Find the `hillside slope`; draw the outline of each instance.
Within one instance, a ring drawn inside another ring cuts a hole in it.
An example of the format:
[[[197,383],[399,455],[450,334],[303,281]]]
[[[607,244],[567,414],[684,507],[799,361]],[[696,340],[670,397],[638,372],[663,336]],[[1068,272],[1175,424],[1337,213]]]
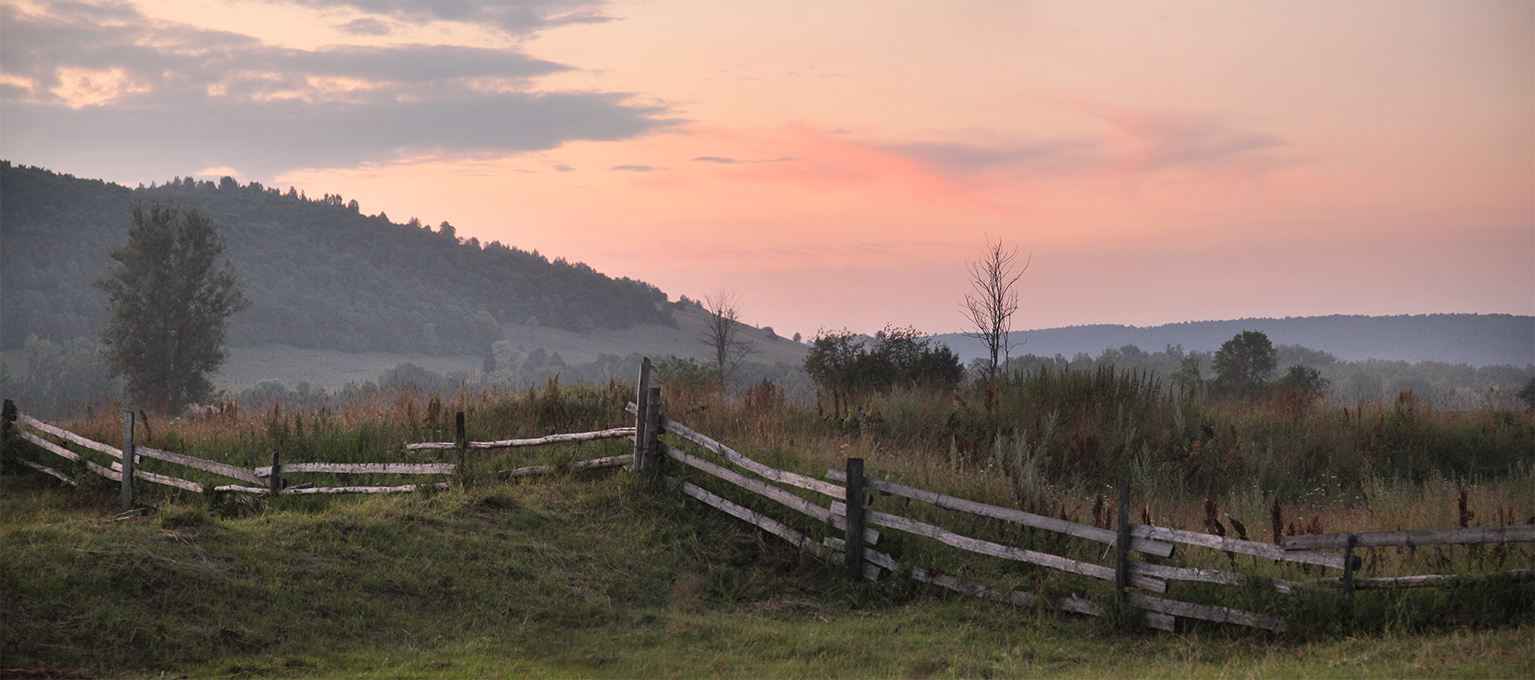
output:
[[[1094,355],[1106,348],[1134,345],[1150,352],[1180,343],[1186,351],[1212,351],[1243,330],[1263,331],[1276,345],[1296,345],[1326,351],[1347,362],[1374,359],[1466,363],[1475,366],[1502,365],[1524,366],[1535,362],[1535,317],[1503,314],[1432,314],[1370,317],[1345,315],[1190,322],[1144,327],[1103,324],[1013,332],[1013,357],[1029,354],[1047,357],[1059,354],[1069,358],[1082,351]],[[982,356],[984,349],[980,342],[958,333],[935,335],[968,362]]]
[[[332,194],[319,199],[226,179],[218,184],[188,178],[160,186],[135,189],[0,161],[0,284],[6,292],[0,307],[6,322],[0,330],[0,347],[16,349],[29,334],[60,343],[78,337],[95,338],[106,319],[102,295],[91,284],[111,263],[106,251],[125,242],[131,206],[136,202],[169,201],[196,206],[212,217],[228,244],[227,252],[254,305],[232,320],[229,341],[234,346],[280,344],[302,348],[440,355],[479,354],[501,337],[500,324],[517,323],[576,331],[629,328],[637,324],[674,324],[664,292],[642,282],[607,277],[588,267],[494,243],[459,238],[445,221],[436,230],[362,214],[356,202]]]

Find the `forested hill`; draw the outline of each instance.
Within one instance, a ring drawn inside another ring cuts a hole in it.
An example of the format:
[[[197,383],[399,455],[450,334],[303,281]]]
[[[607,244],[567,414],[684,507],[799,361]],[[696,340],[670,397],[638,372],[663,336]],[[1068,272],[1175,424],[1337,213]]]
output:
[[[585,266],[502,245],[457,237],[446,221],[435,229],[362,214],[356,202],[330,195],[316,199],[227,178],[218,183],[180,179],[161,186],[135,189],[0,161],[0,317],[0,347],[17,348],[29,334],[60,342],[81,336],[95,340],[106,319],[103,294],[91,284],[111,263],[106,250],[125,243],[133,203],[160,200],[195,206],[212,218],[229,246],[226,251],[254,306],[233,318],[229,342],[234,345],[284,344],[302,348],[441,354],[479,354],[501,335],[497,323],[517,322],[576,330],[625,328],[642,323],[674,324],[664,292],[642,282],[607,277]]]
[[[1212,351],[1245,329],[1264,332],[1275,345],[1299,345],[1328,352],[1347,362],[1371,359],[1465,363],[1475,366],[1502,365],[1526,366],[1535,362],[1535,317],[1503,314],[1430,314],[1426,315],[1370,316],[1343,315],[1188,322],[1149,327],[1114,325],[1091,325],[1013,332],[1013,357],[1029,354],[1046,357],[1059,354],[1069,358],[1082,351],[1095,356],[1103,350],[1132,344],[1150,352],[1172,345],[1182,345],[1186,351]],[[969,362],[984,352],[979,341],[958,334],[936,336]]]

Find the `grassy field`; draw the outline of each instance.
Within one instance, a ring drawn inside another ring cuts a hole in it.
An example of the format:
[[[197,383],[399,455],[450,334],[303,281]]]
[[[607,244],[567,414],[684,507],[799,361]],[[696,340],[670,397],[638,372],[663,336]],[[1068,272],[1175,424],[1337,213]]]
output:
[[[850,587],[831,569],[733,521],[617,474],[533,481],[396,498],[284,499],[220,518],[193,502],[169,502],[147,516],[122,519],[98,497],[50,488],[38,479],[7,474],[3,482],[3,666],[108,676],[449,677],[1059,676],[1066,677],[1528,677],[1535,672],[1535,630],[1529,622],[1484,628],[1299,638],[1197,626],[1176,636],[1120,630],[1106,621],[1018,610],[898,582]]]
[[[90,476],[74,491],[6,461],[0,479],[0,667],[62,670],[100,676],[482,677],[487,676],[762,676],[1531,677],[1535,672],[1535,583],[1496,579],[1404,592],[1360,591],[1351,601],[1323,588],[1298,596],[1198,584],[1174,584],[1170,597],[1279,614],[1292,624],[1283,635],[1184,620],[1176,634],[1152,633],[1111,620],[1051,614],[967,599],[902,579],[855,586],[840,579],[839,570],[700,504],[617,471],[503,482],[491,470],[617,454],[629,446],[619,440],[477,457],[453,489],[387,497],[207,498],[157,490],[144,492],[145,515],[117,515],[113,484]],[[1128,472],[1137,482],[1133,508],[1163,525],[1204,531],[1205,501],[1218,505],[1221,522],[1240,517],[1265,542],[1275,500],[1290,521],[1336,531],[1522,522],[1535,515],[1534,416],[1527,413],[1440,413],[1401,403],[1346,413],[1315,403],[1199,404],[1143,394],[1114,376],[1067,376],[1018,385],[997,410],[1048,414],[997,429],[973,393],[875,395],[845,415],[788,405],[762,389],[735,396],[698,385],[668,385],[667,413],[773,466],[818,476],[850,456],[864,457],[871,474],[976,499],[1099,524],[1103,479]],[[400,451],[402,442],[451,439],[452,411],[467,410],[472,440],[622,426],[632,386],[562,386],[539,389],[450,396],[374,390],[316,411],[244,411],[201,420],[159,421],[140,440],[150,445],[248,466],[267,464],[273,448],[290,460],[354,462],[436,459]],[[887,532],[882,547],[906,562],[1001,586],[1107,600],[1106,584],[939,548],[929,540]],[[1488,572],[1535,567],[1535,546],[1366,551],[1362,576]],[[1102,549],[912,505],[899,511],[979,537],[1101,562]],[[1330,574],[1190,549],[1176,563],[1299,580]],[[105,406],[65,424],[105,442],[117,437],[117,415]],[[772,506],[695,476],[692,480],[765,512]]]

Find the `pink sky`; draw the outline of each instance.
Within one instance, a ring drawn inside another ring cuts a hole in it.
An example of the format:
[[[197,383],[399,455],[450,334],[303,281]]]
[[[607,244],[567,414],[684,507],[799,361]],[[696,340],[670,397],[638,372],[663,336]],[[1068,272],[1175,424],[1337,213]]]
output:
[[[331,131],[338,153],[323,157],[267,140],[201,146],[173,167],[358,199],[364,212],[455,224],[459,234],[541,251],[696,298],[723,286],[739,292],[748,322],[809,335],[822,327],[871,332],[891,322],[937,333],[962,330],[967,261],[992,237],[1033,256],[1022,280],[1018,329],[1094,323],[1151,324],[1253,316],[1467,312],[1535,314],[1535,3],[665,2],[569,5],[530,19],[517,13],[536,5],[393,5],[263,2],[147,2],[116,7],[110,17],[72,15],[42,2],[6,2],[5,43],[53,25],[116,31],[153,57],[35,58],[14,47],[0,62],[8,129],[0,134],[0,151],[8,160],[132,184],[169,179],[131,147],[83,152],[53,120],[105,127],[169,85],[177,56],[228,44],[245,56],[187,78],[208,82],[170,113],[204,117],[225,104],[273,107]],[[552,93],[581,100],[587,108],[525,118],[509,112],[497,142],[423,135],[422,126],[502,126],[494,108]],[[385,95],[402,108],[451,96],[460,108],[487,105],[490,118],[455,119],[447,109],[398,124],[366,118],[349,127],[347,105]],[[449,76],[406,74],[452,62]],[[416,61],[385,61],[408,49]]]

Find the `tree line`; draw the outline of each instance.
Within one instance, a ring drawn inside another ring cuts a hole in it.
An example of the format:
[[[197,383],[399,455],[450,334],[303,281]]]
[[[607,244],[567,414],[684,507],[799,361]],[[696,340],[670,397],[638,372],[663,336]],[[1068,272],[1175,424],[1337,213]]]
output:
[[[0,184],[6,188],[0,207],[0,231],[6,246],[0,254],[0,312],[7,322],[0,327],[0,347],[15,352],[30,335],[60,345],[82,338],[94,339],[107,321],[104,293],[91,283],[111,265],[107,247],[125,242],[132,204],[158,201],[196,207],[216,224],[227,243],[227,253],[253,305],[230,321],[229,342],[236,346],[279,343],[301,348],[478,355],[499,337],[499,323],[525,323],[577,330],[623,328],[642,323],[674,324],[664,293],[644,282],[606,277],[587,266],[502,244],[461,237],[447,221],[433,228],[415,219],[399,224],[383,214],[365,215],[355,201],[334,195],[312,198],[291,188],[285,191],[226,178],[218,182],[186,178],[135,189],[0,161]]]

